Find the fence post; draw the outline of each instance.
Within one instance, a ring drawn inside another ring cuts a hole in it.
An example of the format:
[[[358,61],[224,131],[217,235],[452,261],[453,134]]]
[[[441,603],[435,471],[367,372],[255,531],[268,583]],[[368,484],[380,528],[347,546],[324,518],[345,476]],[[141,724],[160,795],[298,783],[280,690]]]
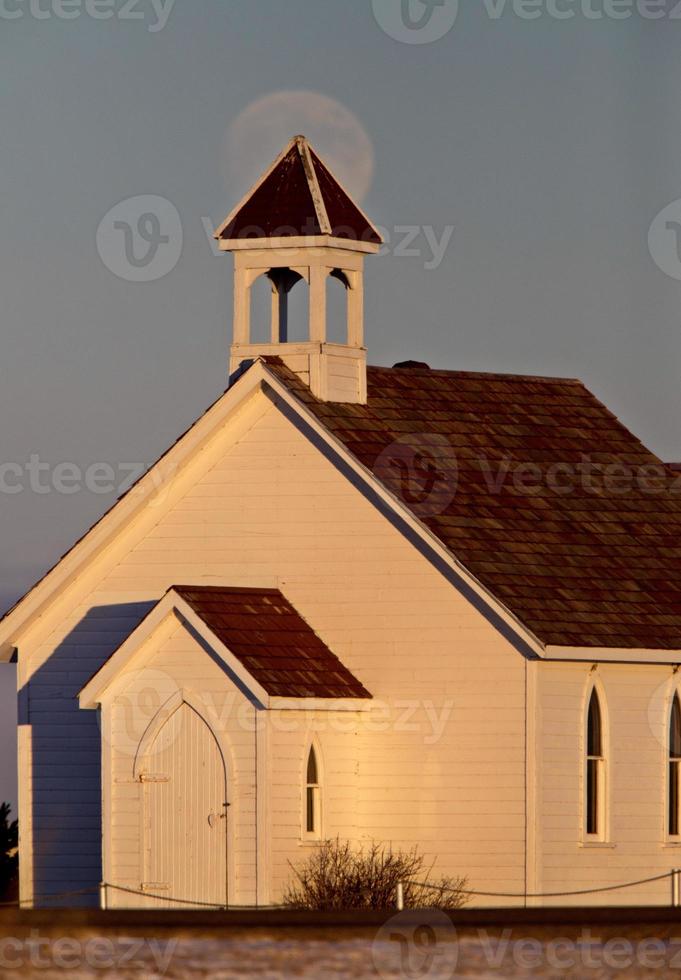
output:
[[[398,882],[396,890],[396,906],[398,911],[404,911],[404,891],[403,882]]]
[[[106,883],[102,882],[99,889],[100,893],[100,909],[105,910],[107,909],[107,888]]]
[[[672,869],[671,873],[672,893],[672,907],[679,907],[681,904],[681,887],[680,889],[681,882],[680,878],[681,874],[681,869]]]

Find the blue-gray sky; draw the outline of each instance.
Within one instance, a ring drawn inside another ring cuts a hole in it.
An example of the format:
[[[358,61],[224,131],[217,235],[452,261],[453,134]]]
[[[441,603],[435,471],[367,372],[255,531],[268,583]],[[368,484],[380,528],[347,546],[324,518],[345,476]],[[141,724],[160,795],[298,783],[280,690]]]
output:
[[[367,263],[367,338],[371,362],[385,364],[412,357],[446,368],[579,376],[660,456],[681,459],[681,282],[660,270],[649,254],[649,226],[660,210],[681,197],[681,19],[654,20],[611,0],[561,0],[530,21],[509,4],[463,0],[453,28],[432,43],[406,43],[418,33],[399,24],[400,0],[177,0],[161,30],[150,0],[129,8],[143,19],[123,17],[123,0],[106,0],[95,9],[115,16],[95,20],[91,3],[61,8],[58,0],[1,0],[0,5],[0,285],[0,464],[14,464],[6,483],[25,486],[21,493],[0,493],[0,606],[19,596],[111,504],[112,494],[35,492],[25,466],[33,458],[50,465],[39,485],[49,484],[59,463],[108,463],[122,482],[129,466],[152,462],[225,387],[231,311],[231,259],[212,254],[202,219],[219,222],[271,158],[281,126],[303,132],[334,156],[355,187],[370,185],[362,203],[375,221],[389,230],[393,246],[405,241],[400,225],[453,234],[441,262],[435,263],[423,230],[411,245],[420,255],[385,254]],[[176,207],[184,238],[175,266],[162,278],[134,283],[107,268],[96,245],[99,223],[117,202],[144,194],[164,198]],[[11,698],[13,667],[0,671],[4,756],[0,761],[0,796],[15,801]],[[662,222],[652,245],[681,276],[673,229]],[[358,120],[348,131],[343,113],[319,119],[319,96],[335,100]],[[268,97],[275,115],[244,113],[250,105]],[[281,92],[304,92],[280,111],[275,96]],[[413,19],[429,13],[419,0],[410,0]],[[550,10],[575,11],[571,19],[557,20]],[[448,12],[434,8],[427,30]]]

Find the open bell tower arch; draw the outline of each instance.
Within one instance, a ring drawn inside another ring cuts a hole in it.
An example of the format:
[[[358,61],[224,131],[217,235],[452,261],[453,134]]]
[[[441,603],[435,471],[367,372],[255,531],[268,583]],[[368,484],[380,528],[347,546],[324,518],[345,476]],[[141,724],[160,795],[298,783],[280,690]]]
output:
[[[244,362],[265,355],[277,355],[308,385],[315,396],[326,401],[366,403],[366,349],[364,345],[364,258],[378,251],[383,241],[378,231],[348,195],[303,136],[296,136],[215,233],[221,250],[235,253],[233,339],[230,356],[230,375]],[[263,275],[271,284],[270,340],[265,343],[252,343],[251,287]],[[326,288],[330,276],[339,281],[347,291],[347,315],[342,343],[331,343],[328,339]],[[289,293],[301,281],[309,291],[309,319],[303,341],[290,342]]]

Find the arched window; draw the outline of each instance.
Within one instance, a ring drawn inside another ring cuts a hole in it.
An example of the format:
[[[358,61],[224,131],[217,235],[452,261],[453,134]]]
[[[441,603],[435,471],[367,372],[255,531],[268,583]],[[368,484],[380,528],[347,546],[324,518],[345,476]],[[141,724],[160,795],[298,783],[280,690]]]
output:
[[[593,688],[589,702],[587,719],[586,748],[586,782],[585,805],[586,831],[587,835],[598,835],[603,833],[604,814],[604,741],[601,709],[597,692]]]
[[[670,836],[678,836],[680,831],[679,807],[680,803],[679,767],[681,763],[681,706],[678,693],[674,693],[670,718],[669,741],[669,762],[668,815],[668,832]]]
[[[249,330],[248,343],[270,345],[309,340],[309,286],[297,270],[285,267],[274,267],[255,278],[250,288],[249,309]],[[296,288],[302,281],[304,286]]]
[[[329,274],[326,281],[326,302],[327,306],[326,313],[326,338],[328,343],[348,344],[349,340],[348,327],[348,293],[350,286],[348,278],[342,270],[335,268]]]
[[[305,832],[307,836],[312,837],[320,836],[320,790],[318,762],[314,747],[310,747],[306,770],[305,816]]]
[[[273,301],[273,292],[275,287],[267,274],[262,274],[253,282],[250,292],[250,333],[249,342],[253,344],[271,344],[273,328],[271,324]]]

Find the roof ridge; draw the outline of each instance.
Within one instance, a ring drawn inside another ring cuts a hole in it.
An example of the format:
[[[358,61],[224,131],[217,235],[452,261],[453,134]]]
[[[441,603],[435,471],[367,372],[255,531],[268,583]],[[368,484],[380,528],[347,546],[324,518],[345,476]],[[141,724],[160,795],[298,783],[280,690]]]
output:
[[[309,144],[305,137],[301,135],[295,137],[295,142],[301,161],[321,232],[325,234],[331,234],[332,230],[324,198],[319,183],[312,158]]]
[[[401,375],[432,374],[460,377],[500,379],[507,379],[532,382],[550,382],[577,385],[589,390],[584,382],[580,378],[543,375],[535,375],[519,374],[508,372],[498,372],[463,370],[439,368],[409,368],[408,370],[384,365],[367,365],[370,370],[400,373]]]

